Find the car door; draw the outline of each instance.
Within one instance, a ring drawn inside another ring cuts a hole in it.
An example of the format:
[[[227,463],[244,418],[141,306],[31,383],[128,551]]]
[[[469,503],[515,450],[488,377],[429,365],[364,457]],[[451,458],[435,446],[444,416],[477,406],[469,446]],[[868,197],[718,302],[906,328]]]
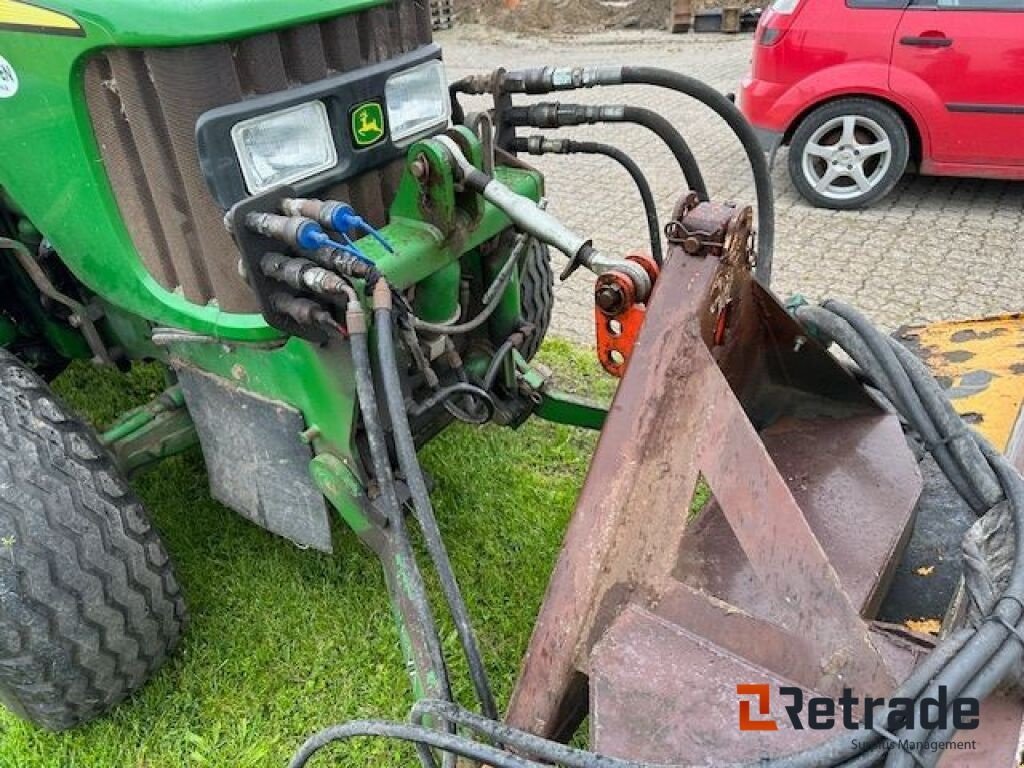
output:
[[[913,103],[924,116],[931,146],[931,160],[943,163],[1003,166],[1024,164],[1024,0],[913,0],[900,19],[895,39],[890,74],[890,87]],[[927,171],[928,158],[924,158],[923,170]]]

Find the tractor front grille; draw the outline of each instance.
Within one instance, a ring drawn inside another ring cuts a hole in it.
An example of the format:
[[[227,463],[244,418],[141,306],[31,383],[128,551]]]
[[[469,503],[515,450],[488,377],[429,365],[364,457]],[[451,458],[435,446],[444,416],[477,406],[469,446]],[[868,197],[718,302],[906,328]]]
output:
[[[429,0],[397,0],[362,12],[224,43],[172,48],[109,50],[89,61],[85,77],[86,97],[101,154],[125,223],[146,268],[161,285],[200,305],[215,301],[226,312],[256,312],[256,299],[237,271],[238,252],[222,224],[223,212],[212,198],[199,165],[195,135],[198,117],[213,108],[321,80],[334,73],[349,71],[408,52],[431,42]],[[374,224],[382,225],[401,174],[401,161],[323,191],[326,196],[348,200]]]

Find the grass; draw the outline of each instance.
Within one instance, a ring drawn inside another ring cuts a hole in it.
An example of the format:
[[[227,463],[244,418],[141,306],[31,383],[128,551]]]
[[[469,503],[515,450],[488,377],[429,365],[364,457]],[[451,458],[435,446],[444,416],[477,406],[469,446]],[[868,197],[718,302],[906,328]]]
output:
[[[339,524],[334,557],[302,551],[242,520],[210,498],[201,454],[193,450],[136,479],[135,486],[172,551],[193,620],[180,653],[142,691],[102,720],[66,734],[45,733],[0,711],[0,768],[180,768],[184,766],[283,767],[297,745],[316,728],[357,717],[406,717],[411,696],[380,570],[374,558]],[[507,701],[569,517],[587,468],[596,435],[534,419],[519,429],[452,427],[422,451],[422,461],[435,480],[434,503],[500,701]],[[158,369],[140,366],[126,377],[77,365],[57,381],[58,392],[99,427],[108,426],[118,413],[149,398],[163,387]],[[577,390],[607,397],[614,386],[601,372],[591,354],[553,340],[543,348],[540,359]],[[332,752],[339,762],[323,759],[318,765],[388,766],[413,765],[412,752],[384,742],[363,740]],[[442,633],[449,659],[459,660],[457,639],[448,623]],[[462,665],[453,664],[460,700],[472,700]]]

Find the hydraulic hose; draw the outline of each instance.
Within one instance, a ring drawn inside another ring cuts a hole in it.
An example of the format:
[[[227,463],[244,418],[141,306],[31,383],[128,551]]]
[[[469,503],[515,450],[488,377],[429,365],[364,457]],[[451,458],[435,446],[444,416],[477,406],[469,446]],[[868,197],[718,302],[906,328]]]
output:
[[[926,412],[920,406],[911,383],[900,366],[892,364],[888,357],[878,357],[860,333],[843,317],[824,307],[801,307],[797,313],[798,319],[811,325],[836,342],[888,398],[895,408],[917,427],[919,435],[930,448],[934,459],[961,497],[975,510],[980,509],[981,501],[974,490],[969,477],[964,475],[961,468],[951,457],[947,447],[931,424]],[[875,345],[881,350],[887,349],[887,343],[883,341]]]
[[[471,741],[456,735],[420,726],[376,720],[352,722],[327,728],[310,737],[300,748],[289,763],[289,768],[304,768],[314,755],[329,744],[346,741],[359,737],[375,737],[386,738],[443,750],[447,754],[463,757],[494,768],[546,768],[537,763],[523,759],[497,748]]]
[[[354,292],[349,298],[346,317],[355,377],[357,399],[362,417],[377,484],[385,505],[388,521],[402,558],[408,564],[405,586],[411,593],[411,600],[423,630],[422,637],[431,668],[437,678],[435,685],[445,700],[452,700],[452,694],[442,647],[422,576],[416,564],[415,557],[406,534],[402,507],[398,497],[377,400],[368,346],[365,314]],[[436,768],[429,749],[418,749],[421,761],[426,768]],[[446,767],[453,765],[453,760],[445,758]]]
[[[668,147],[679,165],[688,188],[696,192],[700,200],[705,201],[709,199],[706,185],[698,164],[689,146],[683,137],[668,120],[656,112],[645,108],[625,105],[605,105],[599,106],[545,103],[510,108],[504,111],[504,118],[508,124],[521,127],[554,128],[606,123],[630,123],[642,126],[656,134]]]
[[[565,139],[554,139],[541,136],[516,138],[514,146],[515,152],[527,152],[533,155],[558,154],[588,154],[605,156],[620,164],[632,179],[640,195],[645,213],[652,255],[658,265],[662,265],[663,259],[661,232],[656,205],[651,187],[641,168],[628,154],[616,147],[603,143]]]
[[[711,109],[724,120],[739,140],[746,154],[753,174],[758,208],[758,250],[755,274],[760,283],[770,285],[775,232],[774,207],[770,170],[759,141],[751,126],[733,103],[722,94],[707,84],[679,72],[655,67],[600,66],[580,68],[540,68],[494,73],[464,78],[453,85],[455,91],[468,93],[541,94],[602,86],[633,85],[650,85],[673,90],[695,99]]]
[[[426,401],[416,404],[410,411],[410,415],[416,417],[424,415],[440,405],[447,404],[456,396],[460,396],[468,398],[474,398],[480,401],[484,408],[484,415],[479,418],[470,418],[467,423],[480,424],[487,423],[493,416],[496,408],[493,400],[487,392],[482,388],[467,382],[459,382],[434,392]]]
[[[482,386],[485,391],[490,391],[494,386],[505,360],[512,350],[524,341],[524,335],[521,331],[511,334],[508,338],[496,351],[492,358],[484,376],[482,380]]]
[[[646,84],[671,89],[689,96],[701,102],[718,114],[731,128],[743,147],[749,161],[754,178],[758,216],[758,250],[755,274],[758,280],[766,286],[770,284],[774,247],[775,225],[774,198],[770,170],[758,138],[750,124],[733,103],[722,94],[704,82],[671,70],[649,67],[621,67],[621,84]]]
[[[466,188],[476,192],[506,215],[518,229],[555,248],[567,256],[570,261],[559,277],[564,280],[582,266],[598,275],[614,269],[625,273],[633,281],[638,301],[645,301],[652,291],[651,277],[642,266],[627,259],[607,256],[593,247],[592,241],[574,232],[527,197],[517,194],[500,181],[488,175],[471,164],[455,141],[448,136],[440,135],[431,139],[445,148],[456,168],[457,176]]]
[[[919,398],[920,391],[935,394],[936,383],[923,367],[907,363],[886,336],[871,327],[859,313],[836,302],[827,302],[824,311],[805,307],[797,310],[797,316],[837,342],[849,353],[858,345],[848,343],[855,337],[879,356],[861,365],[867,373],[880,379],[876,381],[893,403],[910,406],[911,418],[901,407],[900,412],[920,434],[939,434],[943,448],[967,431],[946,399],[933,398],[929,409]],[[1013,569],[1007,586],[988,617],[957,652],[912,698],[936,694],[939,686],[944,686],[951,698],[971,693],[980,697],[987,695],[1020,659],[1022,640],[1014,633],[1020,630],[1024,611],[1024,536],[1016,535]],[[986,481],[994,475],[1008,503],[1009,517],[1005,522],[1017,532],[1024,531],[1024,483],[1019,474],[980,437],[971,435],[990,468],[966,474],[977,497],[983,496]],[[888,768],[907,768],[920,762],[918,756],[901,750],[892,750],[885,761]],[[927,741],[931,729],[918,727],[901,732],[900,738],[913,742]],[[846,321],[827,328],[819,321],[822,312],[830,312]],[[904,384],[897,388],[893,383],[904,377],[910,381],[910,392]],[[999,514],[996,509],[987,514]]]
[[[479,313],[471,319],[462,323],[442,324],[428,322],[414,316],[412,321],[416,330],[443,335],[461,334],[471,332],[482,326],[490,318],[501,303],[504,291],[510,281],[515,269],[532,244],[533,238],[524,233],[519,233],[506,262],[499,273],[490,284],[483,297],[483,307]]]
[[[437,524],[425,479],[417,457],[415,444],[408,418],[400,378],[395,346],[390,291],[379,290],[374,292],[374,314],[377,330],[377,353],[399,464],[404,474],[412,497],[414,514],[422,530],[427,550],[436,570],[469,667],[471,679],[483,714],[491,718],[498,718],[497,708],[487,677],[471,622]]]

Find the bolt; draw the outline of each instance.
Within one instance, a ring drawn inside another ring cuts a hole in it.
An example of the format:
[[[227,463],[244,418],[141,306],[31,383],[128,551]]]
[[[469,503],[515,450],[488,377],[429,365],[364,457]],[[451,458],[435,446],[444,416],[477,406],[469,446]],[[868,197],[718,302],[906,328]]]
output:
[[[608,284],[598,288],[595,295],[595,299],[598,306],[601,310],[607,313],[616,313],[621,309],[625,301],[625,297],[620,286],[613,284]]]
[[[801,335],[794,338],[793,352],[799,352],[807,342],[807,338]]]
[[[73,328],[77,328],[81,327],[82,323],[82,319],[76,314],[71,314],[68,318],[68,324]]]
[[[310,444],[321,436],[321,431],[319,427],[315,425],[313,425],[300,433],[300,438],[303,443]]]
[[[691,236],[684,239],[681,244],[684,251],[691,255],[696,255],[701,250],[701,242],[697,237]]]
[[[430,173],[430,167],[429,162],[425,154],[419,154],[410,164],[410,171],[415,179],[422,182],[428,178]]]

